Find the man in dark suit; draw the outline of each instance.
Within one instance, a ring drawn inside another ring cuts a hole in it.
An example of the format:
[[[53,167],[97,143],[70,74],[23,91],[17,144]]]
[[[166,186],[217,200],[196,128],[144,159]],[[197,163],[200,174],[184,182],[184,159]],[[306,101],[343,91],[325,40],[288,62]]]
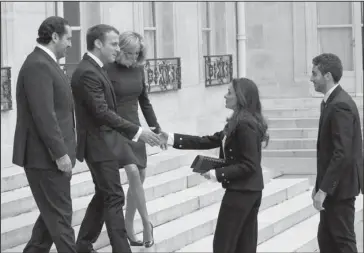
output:
[[[95,194],[88,207],[77,238],[77,246],[78,252],[95,252],[92,245],[97,239],[105,221],[113,252],[131,252],[127,239],[123,215],[124,193],[120,182],[120,178],[118,161],[119,157],[115,153],[115,147],[112,143],[116,133],[120,133],[131,140],[136,141],[141,140],[153,146],[160,145],[161,141],[158,135],[149,130],[144,130],[138,126],[120,117],[116,112],[116,100],[112,84],[103,68],[104,64],[114,62],[119,50],[119,32],[113,27],[101,24],[90,28],[87,33],[87,52],[73,74],[71,84],[75,101],[78,139],[77,148],[77,159],[81,161],[85,159],[92,175],[95,186]]]
[[[76,253],[74,230],[71,225],[72,217],[72,204],[70,190],[70,181],[76,158],[76,141],[75,137],[74,106],[72,92],[67,78],[56,61],[65,56],[66,51],[71,45],[71,29],[67,21],[59,17],[49,17],[39,26],[37,42],[39,43],[32,53],[27,57],[20,70],[17,83],[16,97],[17,107],[17,119],[14,139],[13,154],[13,163],[24,168],[33,195],[40,212],[39,216],[34,226],[31,238],[23,252],[28,253],[48,253],[54,241],[58,252],[65,252]]]
[[[326,53],[318,56],[313,59],[313,66],[311,80],[313,83],[316,91],[324,94],[324,98],[321,105],[321,113],[319,125],[317,145],[317,175],[315,188],[313,189],[312,196],[314,207],[320,211],[320,223],[318,229],[318,242],[321,253],[350,253],[357,252],[355,230],[354,232],[355,202],[356,197],[363,189],[363,168],[362,145],[362,138],[359,114],[356,104],[348,94],[339,84],[343,71],[341,60],[334,54]]]

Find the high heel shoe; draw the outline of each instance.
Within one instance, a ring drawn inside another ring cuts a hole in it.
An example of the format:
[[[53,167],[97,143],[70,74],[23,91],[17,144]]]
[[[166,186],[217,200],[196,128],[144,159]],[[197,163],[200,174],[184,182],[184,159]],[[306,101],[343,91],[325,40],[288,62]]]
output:
[[[154,244],[154,239],[153,230],[154,228],[152,223],[150,223],[151,227],[152,239],[153,240],[144,242],[144,244],[145,248],[149,248],[153,246]]]
[[[139,240],[137,241],[135,241],[131,240],[129,236],[127,236],[127,238],[129,242],[130,246],[142,246],[145,244],[143,242]]]

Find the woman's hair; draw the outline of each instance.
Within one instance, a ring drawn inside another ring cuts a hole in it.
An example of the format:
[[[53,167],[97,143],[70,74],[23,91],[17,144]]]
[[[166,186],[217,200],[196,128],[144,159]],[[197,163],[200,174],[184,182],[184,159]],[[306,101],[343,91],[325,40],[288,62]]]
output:
[[[140,50],[139,55],[137,59],[136,65],[143,65],[146,58],[146,48],[143,37],[138,33],[130,31],[129,31],[122,33],[119,37],[119,43],[120,51],[124,51],[127,48],[135,48],[139,46],[140,46]]]
[[[238,79],[233,79],[232,85],[237,99],[236,103],[236,108],[233,113],[232,116],[227,119],[227,124],[224,130],[227,136],[231,135],[234,132],[238,125],[244,122],[250,125],[257,125],[258,133],[261,139],[261,142],[265,142],[265,146],[267,146],[269,141],[269,136],[267,132],[268,126],[262,114],[262,108],[259,95],[259,91],[256,84],[251,80],[247,78],[242,78]]]

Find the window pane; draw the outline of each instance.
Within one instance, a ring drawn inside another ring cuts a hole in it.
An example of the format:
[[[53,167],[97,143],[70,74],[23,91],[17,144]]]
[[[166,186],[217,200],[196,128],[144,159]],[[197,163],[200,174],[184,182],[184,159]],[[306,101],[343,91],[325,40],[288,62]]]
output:
[[[318,24],[321,25],[327,25],[348,24],[352,24],[352,3],[350,2],[317,2],[317,16]]]
[[[215,2],[214,5],[214,11],[215,33],[214,31],[215,37],[215,53],[218,54],[225,54],[226,52],[226,23],[225,12],[226,14],[225,7],[225,2]]]
[[[156,48],[155,39],[155,31],[151,30],[147,31],[144,31],[144,39],[146,44],[147,50],[147,54],[146,58],[149,59],[156,58],[156,53],[155,46]]]
[[[152,2],[143,2],[143,17],[144,27],[155,27],[154,16],[155,15],[154,10],[154,3]]]
[[[347,71],[353,71],[353,58],[352,35],[352,28],[338,28],[332,29],[318,29],[318,40],[319,45],[320,53],[333,53],[337,55],[342,61],[343,69]]]
[[[156,2],[157,16],[156,14],[157,22],[157,36],[158,50],[157,54],[158,58],[169,57],[174,57],[174,37],[173,6],[173,2]]]
[[[201,10],[202,24],[202,28],[210,28],[209,15],[209,2],[201,2]]]
[[[81,58],[81,42],[80,31],[78,30],[74,31],[72,31],[72,47],[67,50],[67,54],[65,58],[65,63],[68,64],[78,64]]]
[[[210,32],[208,31],[204,31],[202,32],[203,48],[203,54],[204,56],[209,55],[210,55]]]
[[[64,8],[64,18],[68,21],[71,26],[80,26],[80,2],[63,2]]]

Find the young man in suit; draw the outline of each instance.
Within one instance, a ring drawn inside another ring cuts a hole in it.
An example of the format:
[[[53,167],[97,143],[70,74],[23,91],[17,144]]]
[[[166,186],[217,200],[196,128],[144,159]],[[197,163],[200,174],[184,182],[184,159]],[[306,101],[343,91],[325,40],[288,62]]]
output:
[[[95,194],[88,207],[77,238],[77,247],[79,252],[95,252],[92,245],[97,239],[105,221],[113,252],[131,252],[130,247],[127,240],[123,214],[124,194],[120,181],[119,166],[118,162],[119,156],[115,155],[117,147],[116,138],[119,133],[131,140],[136,141],[141,140],[152,146],[160,145],[161,141],[158,135],[149,130],[144,130],[140,127],[120,117],[116,112],[117,105],[113,87],[103,66],[107,63],[114,62],[116,57],[120,50],[119,45],[119,32],[112,26],[101,24],[90,28],[87,33],[87,52],[73,74],[71,82],[76,108],[78,141],[77,146],[77,159],[81,161],[86,160],[95,184]]]
[[[357,252],[355,230],[354,232],[355,202],[356,197],[363,189],[363,168],[362,145],[362,138],[359,114],[356,104],[350,96],[339,84],[343,71],[341,60],[335,54],[325,53],[314,58],[311,79],[317,92],[324,94],[323,100],[321,104],[321,113],[319,125],[317,145],[317,175],[315,188],[313,189],[312,196],[314,206],[320,213],[320,221],[318,229],[318,242],[321,253],[352,253]]]
[[[64,57],[67,50],[71,45],[72,31],[66,20],[60,17],[49,17],[39,26],[37,40],[38,44],[32,53],[27,57],[20,70],[18,77],[16,93],[17,111],[17,119],[14,139],[13,154],[13,163],[24,168],[33,195],[40,212],[39,216],[34,226],[31,238],[23,252],[28,253],[48,253],[54,242],[58,252],[76,253],[74,230],[71,225],[72,217],[72,204],[70,190],[70,181],[76,158],[76,141],[75,137],[74,106],[72,92],[67,78],[56,61]]]

